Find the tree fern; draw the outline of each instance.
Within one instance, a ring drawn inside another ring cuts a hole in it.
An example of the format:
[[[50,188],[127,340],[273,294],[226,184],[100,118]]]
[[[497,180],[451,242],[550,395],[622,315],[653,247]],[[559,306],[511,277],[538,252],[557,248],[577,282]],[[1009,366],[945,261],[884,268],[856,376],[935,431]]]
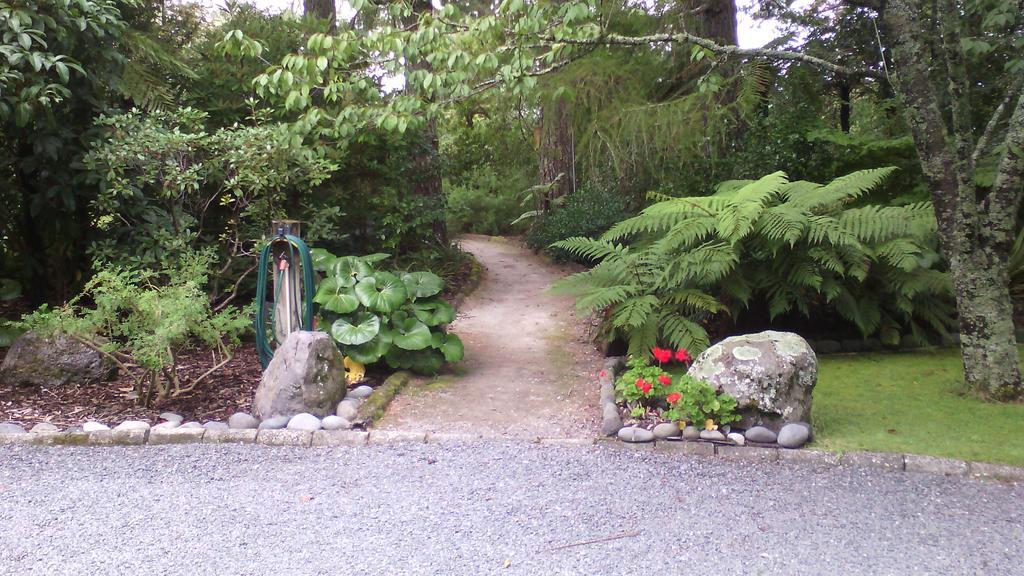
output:
[[[891,167],[850,173],[825,185],[805,181],[791,182],[780,171],[755,180],[721,182],[711,197],[662,198],[636,216],[618,223],[598,240],[574,238],[553,245],[599,263],[593,269],[560,281],[558,288],[576,295],[581,309],[607,309],[605,334],[627,338],[631,350],[643,352],[656,342],[702,350],[709,342],[702,323],[719,314],[740,315],[755,299],[763,302],[771,318],[795,312],[808,316],[826,305],[866,336],[876,334],[890,343],[905,334],[921,338],[929,331],[943,332],[952,324],[951,288],[947,274],[933,268],[935,222],[928,202],[901,206],[850,206],[893,172]]]

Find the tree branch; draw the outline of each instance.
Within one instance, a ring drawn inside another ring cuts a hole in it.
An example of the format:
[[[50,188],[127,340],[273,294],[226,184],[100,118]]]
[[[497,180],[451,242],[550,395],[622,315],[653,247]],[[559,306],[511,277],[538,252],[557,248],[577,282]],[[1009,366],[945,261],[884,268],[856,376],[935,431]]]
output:
[[[1005,141],[1006,149],[1000,162],[993,188],[988,199],[988,225],[984,229],[986,234],[999,247],[1008,249],[1014,240],[1018,213],[1020,209],[1024,174],[1024,94],[1018,96],[1016,105],[1009,123],[1009,130]]]
[[[877,71],[867,69],[844,66],[806,54],[794,51],[758,48],[743,48],[733,45],[722,45],[708,39],[683,31],[673,34],[657,34],[641,36],[625,36],[617,34],[608,34],[592,40],[564,38],[542,37],[545,42],[589,46],[647,46],[653,44],[693,44],[727,57],[734,57],[796,62],[811,65],[821,70],[843,76],[854,78],[868,77],[873,78],[880,78],[881,74]]]
[[[971,157],[971,165],[972,169],[976,166],[982,155],[986,152],[990,141],[996,130],[1000,124],[1008,106],[1024,87],[1024,78],[1020,78],[1015,84],[1010,86],[1004,98],[997,107],[988,121],[982,134],[979,138]]]

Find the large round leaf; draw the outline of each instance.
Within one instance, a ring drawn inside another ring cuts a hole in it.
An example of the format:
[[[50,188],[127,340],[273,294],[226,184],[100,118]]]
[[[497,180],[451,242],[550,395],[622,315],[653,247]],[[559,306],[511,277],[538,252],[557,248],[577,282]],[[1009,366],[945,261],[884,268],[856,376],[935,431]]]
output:
[[[414,298],[425,298],[439,293],[443,288],[443,280],[438,276],[429,272],[413,272],[402,275],[402,280],[406,287],[409,294]]]
[[[355,346],[350,346],[345,349],[345,353],[354,360],[365,365],[374,364],[392,348],[391,337],[387,335],[385,330],[381,330],[379,334],[371,341]]]
[[[410,369],[417,373],[428,375],[436,374],[444,364],[444,359],[441,353],[433,349],[414,351],[403,350],[393,346],[384,357],[389,366],[398,369]]]
[[[456,362],[461,361],[464,357],[464,346],[460,338],[454,334],[447,334],[444,342],[440,348],[440,350],[444,356],[446,362]]]
[[[400,326],[394,326],[394,332],[393,343],[395,346],[405,350],[420,350],[431,346],[431,336],[430,329],[424,324],[413,319],[412,322],[407,322]]]
[[[331,276],[346,278],[351,282],[349,286],[353,286],[356,282],[373,274],[373,270],[371,266],[360,258],[350,256],[338,257],[331,265],[329,271]]]
[[[397,276],[387,273],[379,273],[360,280],[355,287],[355,294],[361,303],[372,310],[383,313],[389,313],[399,308],[407,300],[407,293],[404,285]]]
[[[313,264],[314,270],[323,272],[328,270],[338,258],[326,250],[321,248],[314,248],[310,250],[311,259]]]
[[[455,310],[451,305],[442,300],[436,299],[437,300],[420,301],[412,304],[412,308],[415,315],[420,321],[430,326],[436,326],[449,323],[455,318]]]
[[[359,301],[354,294],[351,288],[345,285],[346,279],[337,277],[328,277],[320,282],[314,301],[324,308],[333,312],[340,314],[345,314],[353,311],[357,309],[359,305]]]
[[[380,318],[373,315],[366,315],[357,319],[354,324],[343,318],[336,320],[331,327],[331,334],[336,341],[344,345],[353,346],[370,342],[380,332]]]

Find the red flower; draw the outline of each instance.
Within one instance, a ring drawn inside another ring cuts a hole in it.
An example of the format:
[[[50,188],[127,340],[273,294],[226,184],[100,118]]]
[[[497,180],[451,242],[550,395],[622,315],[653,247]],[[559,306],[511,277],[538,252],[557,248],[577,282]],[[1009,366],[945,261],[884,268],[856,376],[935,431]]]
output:
[[[662,364],[672,361],[672,351],[667,349],[662,349],[657,347],[653,347],[651,352],[657,361]]]
[[[671,383],[671,378],[669,375],[665,374],[660,374],[662,375],[658,376],[658,380],[662,385],[668,387]]]
[[[635,382],[636,389],[637,388],[642,390],[645,386],[647,386],[648,385],[645,380],[641,379],[643,378],[638,378]]]
[[[675,352],[675,361],[687,363],[692,362],[692,358],[689,352],[685,348],[681,348]]]
[[[644,394],[648,394],[651,390],[652,389],[652,385],[650,383],[644,382],[642,387],[641,389]]]
[[[674,404],[682,399],[681,393],[675,393],[668,394],[666,398],[670,404]]]
[[[606,371],[602,370],[599,374],[599,377],[603,379],[604,378],[606,377]]]

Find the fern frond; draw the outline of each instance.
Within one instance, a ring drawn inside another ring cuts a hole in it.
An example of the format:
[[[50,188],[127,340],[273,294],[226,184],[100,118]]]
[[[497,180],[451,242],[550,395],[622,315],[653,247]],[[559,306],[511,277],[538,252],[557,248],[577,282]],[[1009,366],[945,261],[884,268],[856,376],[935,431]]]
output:
[[[571,237],[566,239],[552,244],[551,247],[563,250],[581,259],[588,260],[600,261],[612,256],[623,256],[630,250],[622,245],[603,240],[596,240],[583,237]]]
[[[639,297],[631,298],[617,305],[612,312],[612,322],[615,327],[631,329],[641,327],[647,322],[649,317],[660,303],[659,299],[652,295],[645,295]]]

